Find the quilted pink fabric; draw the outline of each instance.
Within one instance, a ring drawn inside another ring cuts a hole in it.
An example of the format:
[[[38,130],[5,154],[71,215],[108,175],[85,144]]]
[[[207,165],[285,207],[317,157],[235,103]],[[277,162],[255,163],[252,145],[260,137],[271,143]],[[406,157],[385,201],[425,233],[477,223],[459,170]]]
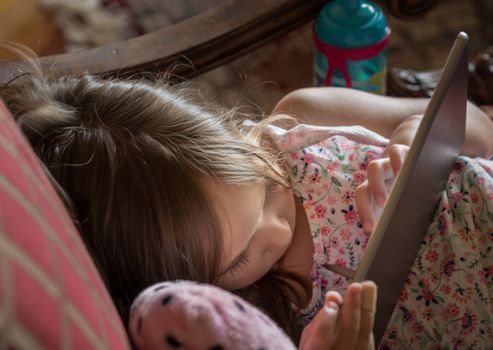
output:
[[[0,100],[0,348],[21,349],[129,349],[125,331],[117,312],[92,261],[66,211],[44,174],[36,158],[4,104]]]

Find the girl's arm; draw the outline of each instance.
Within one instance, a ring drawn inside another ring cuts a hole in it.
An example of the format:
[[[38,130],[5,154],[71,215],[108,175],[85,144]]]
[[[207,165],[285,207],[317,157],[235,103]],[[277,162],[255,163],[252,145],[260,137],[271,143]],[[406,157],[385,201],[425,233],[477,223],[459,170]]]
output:
[[[489,117],[476,106],[468,102],[467,107],[466,130],[465,140],[461,150],[461,154],[473,157],[480,156],[478,157],[489,158],[493,153],[493,123]],[[422,119],[422,115],[414,115],[405,119],[394,131],[391,136],[390,144],[397,144],[410,145]]]
[[[294,116],[301,122],[316,125],[338,126],[343,125],[360,125],[378,133],[385,137],[390,138],[392,143],[410,144],[419,124],[420,117],[424,112],[428,103],[429,99],[425,98],[401,98],[381,96],[347,88],[323,87],[321,88],[306,88],[294,91],[283,97],[275,107],[273,113],[284,113]],[[467,109],[466,138],[462,151],[464,155],[486,157],[493,153],[493,124],[489,117],[473,104],[468,103]]]
[[[409,116],[424,113],[429,99],[418,99],[394,98],[367,93],[353,89],[329,87],[306,88],[293,91],[281,99],[275,107],[273,113],[284,113],[295,116],[300,122],[314,125],[337,126],[360,125],[378,133],[385,137],[390,138],[394,129]]]

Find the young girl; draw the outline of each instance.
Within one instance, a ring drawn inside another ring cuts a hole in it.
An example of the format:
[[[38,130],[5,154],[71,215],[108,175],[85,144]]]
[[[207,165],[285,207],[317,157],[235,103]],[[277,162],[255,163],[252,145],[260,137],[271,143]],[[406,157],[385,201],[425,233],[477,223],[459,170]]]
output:
[[[323,302],[325,292],[333,287],[344,289],[349,285],[343,275],[345,269],[355,267],[366,241],[357,236],[368,237],[355,213],[354,188],[367,178],[370,195],[382,196],[379,175],[389,161],[370,162],[383,155],[385,139],[362,128],[346,131],[347,136],[378,144],[362,146],[339,136],[326,138],[332,131],[318,130],[319,140],[311,140],[299,127],[288,131],[273,127],[274,123],[286,126],[294,123],[288,117],[277,115],[253,124],[237,110],[223,109],[184,86],[138,80],[103,79],[91,76],[69,77],[51,81],[44,78],[34,64],[32,70],[3,87],[0,93],[53,178],[101,272],[124,321],[128,316],[128,308],[134,297],[147,286],[163,280],[187,279],[214,284],[236,291],[271,315],[294,339],[298,337],[300,320],[309,322]],[[395,130],[391,142],[408,142],[418,119],[412,116],[424,112],[426,101],[379,97],[351,90],[326,88],[301,90],[285,97],[278,105],[273,114],[286,113],[306,122],[331,125],[358,124],[389,138]],[[347,309],[335,338],[338,348],[362,348],[353,338],[369,344],[372,316],[361,312],[362,285],[349,286]],[[488,137],[492,129],[489,119],[470,105],[465,153],[487,156],[492,150]],[[314,201],[330,189],[342,186],[342,178],[350,190],[325,197],[323,206],[318,207]],[[305,334],[309,338],[328,318],[319,312]],[[315,158],[317,152],[336,155],[317,168]],[[362,163],[357,171],[346,166],[344,152],[354,164]],[[357,246],[332,243],[332,239],[358,241]],[[354,258],[348,267],[345,258],[352,248]],[[371,218],[366,218],[364,229],[371,231]],[[302,181],[311,181],[322,189],[307,186]],[[389,148],[389,157],[396,158],[394,148]],[[329,234],[331,230],[340,232],[340,237]],[[309,148],[310,141],[315,142],[315,148]],[[360,200],[362,212],[366,204]],[[328,243],[322,237],[331,237]]]
[[[410,143],[422,117],[412,115],[401,122],[393,132],[384,129],[388,125],[375,125],[374,129],[391,138],[391,146],[387,147],[388,158],[383,157],[385,141],[378,135],[359,129],[331,129],[300,125],[287,131],[270,127],[270,136],[284,152],[293,188],[288,190],[281,187],[246,188],[244,193],[216,185],[209,186],[215,193],[217,212],[226,232],[232,237],[233,266],[220,280],[221,285],[235,289],[248,285],[259,278],[275,262],[286,270],[311,279],[313,286],[305,296],[311,303],[298,311],[304,321],[309,321],[320,307],[323,294],[329,289],[346,290],[351,273],[357,266],[372,229],[371,202],[383,205],[386,195],[384,182],[400,169],[407,148],[392,142]],[[382,345],[393,348],[454,347],[460,344],[493,344],[490,303],[491,279],[485,278],[493,268],[491,230],[493,207],[489,202],[493,191],[490,166],[486,160],[461,158],[451,176],[447,191],[439,208],[439,215],[432,224],[395,311]],[[279,103],[275,111],[298,116],[312,123],[326,121],[314,118],[321,115],[332,116],[331,124],[343,124],[345,116],[356,120],[366,107],[368,120],[360,119],[358,123],[370,126],[378,115],[384,121],[406,112],[416,113],[416,101],[402,100],[394,101],[350,90],[304,89],[291,94]],[[488,156],[492,151],[493,143],[490,138],[492,125],[488,117],[471,104],[468,108],[468,123],[463,154]],[[292,199],[290,190],[294,190],[299,203]],[[353,98],[352,105],[347,105],[347,98]],[[347,137],[333,136],[334,131]],[[301,288],[297,295],[304,295]]]

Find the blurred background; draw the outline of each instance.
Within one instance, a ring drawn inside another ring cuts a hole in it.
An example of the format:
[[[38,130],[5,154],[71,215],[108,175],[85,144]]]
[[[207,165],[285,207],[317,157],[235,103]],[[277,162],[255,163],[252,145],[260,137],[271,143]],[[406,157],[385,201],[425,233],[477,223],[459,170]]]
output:
[[[0,39],[19,42],[31,47],[40,56],[86,49],[153,31],[176,22],[216,4],[218,0],[0,0]],[[222,103],[247,105],[267,114],[278,99],[291,90],[312,85],[312,59],[311,30],[312,22],[224,66],[204,74],[194,80],[200,86],[208,86]],[[400,20],[388,15],[387,19],[392,31],[388,52],[389,68],[396,67],[418,71],[431,70],[442,66],[456,34],[460,31],[466,31],[471,38],[470,60],[474,60],[478,54],[493,44],[493,0],[439,0],[433,8],[423,16],[408,20]]]

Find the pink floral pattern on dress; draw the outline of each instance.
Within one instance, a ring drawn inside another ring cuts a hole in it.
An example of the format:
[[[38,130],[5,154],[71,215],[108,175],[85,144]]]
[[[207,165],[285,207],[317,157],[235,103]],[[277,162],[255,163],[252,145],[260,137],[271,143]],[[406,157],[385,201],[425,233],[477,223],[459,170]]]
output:
[[[379,349],[493,349],[493,195],[493,161],[460,157],[451,175],[445,192],[429,228],[392,316]],[[301,311],[302,321],[305,325],[322,305],[325,292],[332,289],[344,292],[350,280],[327,269],[327,265],[336,265],[354,270],[358,264],[368,240],[362,229],[355,207],[354,194],[355,188],[366,179],[366,169],[369,162],[382,156],[383,147],[359,144],[341,136],[333,136],[312,145],[289,151],[286,157],[294,187],[309,219],[315,252],[312,272],[313,294],[310,305]],[[286,149],[300,137],[308,137],[309,133],[301,135],[288,132],[280,143]]]
[[[322,306],[324,293],[330,289],[337,289],[343,293],[349,282],[347,278],[328,269],[328,265],[335,265],[352,270],[356,269],[369,238],[364,232],[356,211],[355,202],[355,188],[366,179],[366,167],[371,160],[379,158],[382,154],[384,149],[378,146],[363,146],[342,136],[334,136],[317,143],[289,153],[286,157],[294,187],[299,199],[304,207],[309,221],[314,245],[314,266],[312,271],[313,291],[312,300],[309,306],[301,312],[304,325],[311,320],[316,312]],[[290,142],[297,142],[296,137],[308,137],[304,134],[288,132],[283,146],[289,148]]]
[[[493,161],[460,157],[449,178],[446,190],[428,230],[394,311],[380,349],[493,349],[493,200]]]

